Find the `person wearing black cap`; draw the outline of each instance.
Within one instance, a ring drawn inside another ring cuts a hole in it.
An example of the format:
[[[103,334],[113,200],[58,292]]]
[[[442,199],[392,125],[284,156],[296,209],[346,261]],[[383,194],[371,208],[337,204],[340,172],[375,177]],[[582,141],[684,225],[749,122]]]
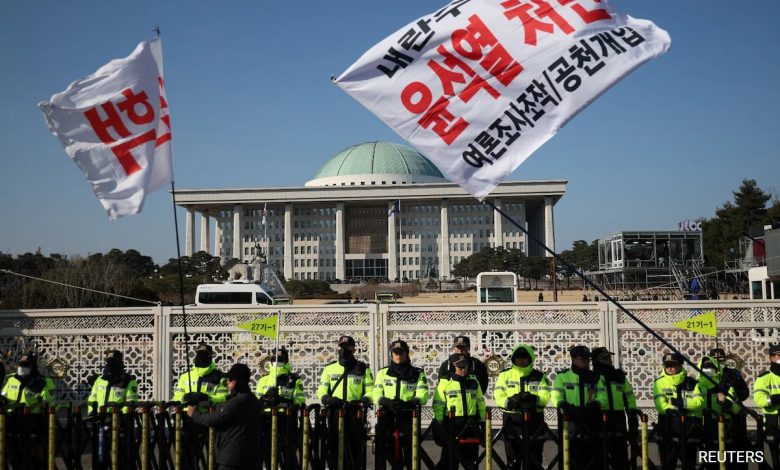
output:
[[[482,390],[483,394],[487,393],[487,389],[489,384],[489,380],[487,368],[483,362],[476,358],[470,356],[470,338],[467,336],[459,335],[454,340],[453,345],[452,354],[460,354],[465,356],[469,362],[469,366],[470,374],[474,375]],[[450,360],[446,359],[440,366],[438,373],[439,378],[449,378],[454,372],[454,368]]]
[[[503,411],[503,426],[507,458],[507,466],[508,470],[521,469],[541,469],[545,434],[544,409],[550,398],[550,382],[542,371],[534,368],[535,352],[531,346],[524,344],[517,344],[513,350],[511,358],[512,366],[499,373],[494,388],[494,396],[497,406]],[[528,458],[522,453],[526,439],[529,444]],[[526,414],[530,419],[524,422]]]
[[[44,414],[52,403],[54,398],[55,384],[51,379],[40,374],[37,363],[38,355],[29,351],[20,356],[16,374],[12,374],[7,377],[2,388],[2,396],[10,412],[6,428],[8,443],[6,447],[12,468],[44,468],[45,460],[44,452],[45,446],[44,438],[47,434]],[[20,407],[26,407],[31,416],[25,416]]]
[[[449,468],[450,459],[454,459],[467,468],[471,468],[476,461],[478,455],[479,445],[472,440],[484,438],[483,428],[486,417],[486,409],[485,400],[481,389],[475,377],[470,374],[469,366],[470,362],[468,357],[462,354],[453,354],[448,358],[456,371],[448,378],[439,378],[433,400],[434,426],[434,434],[436,443],[442,446],[442,453],[437,468],[444,469]],[[454,449],[454,455],[450,455],[449,449]],[[450,419],[450,412],[454,412],[454,418]],[[451,445],[454,447],[444,448]]]
[[[317,393],[317,397],[328,410],[327,427],[328,463],[331,468],[336,468],[338,460],[338,410],[347,405],[345,416],[345,447],[344,468],[356,467],[361,468],[365,465],[365,423],[366,415],[357,404],[368,408],[372,403],[371,396],[374,384],[373,373],[367,364],[355,358],[356,343],[352,337],[344,335],[338,339],[338,360],[329,364],[323,369]]]
[[[780,468],[780,353],[780,343],[770,346],[768,351],[770,364],[769,369],[758,376],[753,386],[753,397],[755,402],[762,410],[764,417],[766,437],[772,459],[773,468]]]
[[[552,391],[552,405],[558,409],[560,415],[568,415],[570,419],[571,453],[571,460],[574,468],[599,468],[601,452],[593,452],[600,429],[601,417],[601,409],[606,407],[606,394],[603,382],[597,374],[590,370],[590,349],[583,345],[573,346],[569,351],[572,365],[569,369],[559,371],[555,378]]]
[[[390,463],[393,469],[399,469],[404,467],[411,468],[411,458],[412,410],[419,407],[427,402],[429,397],[429,387],[424,371],[420,368],[412,366],[409,355],[410,349],[406,341],[398,339],[391,343],[391,362],[389,366],[381,369],[377,372],[372,397],[373,402],[379,405],[381,412],[377,422],[377,446],[382,446],[381,452]],[[396,455],[395,448],[395,434],[400,437],[400,455]]]
[[[725,350],[721,348],[714,348],[709,351],[708,356],[717,360],[720,364],[722,380],[724,384],[734,389],[734,396],[741,402],[749,398],[750,394],[750,390],[741,371],[735,368],[728,367],[725,362],[727,358]]]
[[[609,446],[609,465],[613,468],[628,468],[627,440],[629,436],[627,422],[628,418],[632,432],[632,437],[636,437],[638,426],[636,398],[632,387],[623,370],[614,367],[612,358],[614,354],[605,347],[594,348],[591,354],[594,373],[600,376],[606,393],[606,406],[602,408],[602,414],[606,416],[606,421],[602,420],[602,432],[607,432],[613,444]]]
[[[180,376],[174,390],[173,401],[189,404],[205,402],[206,406],[219,404],[226,400],[228,392],[225,374],[217,368],[213,360],[214,352],[211,346],[201,341],[194,350],[193,367]]]
[[[697,429],[701,424],[701,418],[704,401],[698,384],[696,380],[688,376],[683,366],[684,359],[681,354],[669,352],[663,355],[663,367],[661,376],[654,381],[653,390],[655,406],[658,413],[658,425],[661,441],[658,445],[663,469],[674,469],[682,451],[678,443],[685,446],[686,461],[682,463],[685,468],[691,468],[695,465],[697,445],[695,441]]]
[[[257,470],[261,464],[260,445],[259,438],[261,429],[258,418],[261,408],[259,401],[250,390],[249,383],[252,371],[244,364],[238,363],[233,365],[227,374],[227,385],[230,393],[223,404],[217,407],[217,411],[212,413],[200,412],[197,406],[189,405],[187,412],[193,421],[203,426],[212,427],[216,430],[216,461],[220,470]]]
[[[95,420],[93,428],[96,432],[93,433],[93,461],[99,469],[108,468],[109,462],[107,457],[102,465],[95,457],[102,455],[106,456],[111,454],[111,439],[106,437],[110,431],[110,419],[108,415],[114,412],[112,405],[121,406],[120,412],[124,415],[121,420],[128,419],[128,405],[138,401],[138,384],[134,376],[125,371],[122,352],[115,350],[110,350],[106,352],[105,363],[102,374],[92,378],[93,382],[91,392],[87,400],[87,405],[91,415]],[[128,438],[131,435],[121,432],[118,451],[120,461],[126,462],[130,450]],[[100,411],[103,406],[107,415],[102,415]]]
[[[720,416],[724,416],[726,439],[726,450],[747,450],[750,443],[743,438],[747,435],[747,428],[743,426],[744,420],[738,419],[742,408],[738,403],[734,403],[731,398],[735,396],[735,389],[723,381],[723,366],[715,357],[705,356],[699,361],[698,367],[702,372],[698,378],[698,384],[704,400],[703,411],[704,448],[709,451],[715,451],[719,449],[718,421]],[[714,468],[718,466],[714,464],[707,466]]]
[[[194,350],[193,366],[180,376],[174,389],[173,401],[188,405],[200,405],[202,411],[206,411],[209,407],[222,403],[227,399],[228,389],[225,374],[217,368],[213,360],[214,354],[213,348],[202,340]],[[202,426],[197,425],[185,419],[182,430],[182,438],[184,442],[184,450],[183,454],[185,466],[195,468],[199,460],[203,461],[203,450],[208,442],[208,430]]]
[[[138,401],[138,385],[135,377],[125,371],[122,352],[116,350],[110,350],[106,352],[105,363],[102,373],[94,379],[90,395],[87,400],[88,405],[91,406],[91,412],[95,413],[102,407],[110,405],[121,405],[130,404]],[[121,412],[126,412],[128,408],[124,407]],[[106,412],[112,412],[108,408]]]
[[[17,369],[17,373],[9,375],[3,385],[1,394],[10,408],[27,407],[31,414],[42,414],[53,401],[54,397],[55,385],[51,378],[41,375],[38,369],[37,354],[30,352],[26,352],[20,358]]]
[[[305,406],[306,398],[303,388],[301,376],[293,372],[290,362],[288,350],[283,345],[278,351],[274,350],[273,353],[274,360],[271,364],[267,374],[261,377],[258,381],[255,393],[258,398],[267,406],[271,406],[282,403],[292,406]]]
[[[295,468],[299,465],[294,450],[297,446],[298,432],[298,415],[297,410],[305,405],[306,400],[301,377],[292,371],[288,351],[285,346],[273,351],[274,360],[269,368],[269,372],[258,380],[255,393],[263,408],[261,429],[262,433],[261,441],[263,448],[261,452],[265,461],[266,467],[271,468],[271,417],[272,407],[283,405],[278,410],[278,430],[277,434],[280,438],[279,466],[284,469]]]

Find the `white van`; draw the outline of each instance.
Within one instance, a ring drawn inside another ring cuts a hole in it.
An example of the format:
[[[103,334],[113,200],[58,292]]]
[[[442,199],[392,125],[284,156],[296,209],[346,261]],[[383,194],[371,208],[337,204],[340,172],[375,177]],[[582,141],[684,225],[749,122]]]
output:
[[[195,297],[195,304],[199,306],[232,305],[254,306],[269,305],[274,304],[274,297],[270,289],[266,286],[260,283],[238,282],[232,282],[221,284],[202,284],[197,286]]]

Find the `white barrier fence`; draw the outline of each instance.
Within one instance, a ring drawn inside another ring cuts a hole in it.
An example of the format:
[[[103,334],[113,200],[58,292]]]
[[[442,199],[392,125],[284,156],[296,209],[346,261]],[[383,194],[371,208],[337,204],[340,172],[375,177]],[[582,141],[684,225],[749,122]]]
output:
[[[336,359],[336,340],[342,333],[354,336],[358,345],[357,357],[370,363],[374,371],[387,365],[389,344],[395,338],[405,339],[411,346],[413,364],[424,368],[433,389],[440,363],[449,355],[453,338],[460,333],[471,336],[471,354],[485,361],[493,375],[506,367],[513,347],[521,341],[537,349],[536,366],[553,379],[556,372],[571,366],[567,350],[571,345],[605,346],[616,353],[615,362],[626,371],[643,409],[653,415],[652,384],[660,372],[660,360],[666,348],[624,314],[606,302],[592,303],[480,304],[452,305],[371,304],[283,306],[256,308],[214,308],[192,307],[186,308],[190,351],[200,341],[205,341],[215,349],[217,366],[226,371],[235,361],[248,364],[258,380],[276,342],[237,328],[244,322],[280,314],[280,344],[288,346],[294,370],[302,376],[309,401],[314,401],[320,373],[325,364]],[[0,346],[8,371],[25,349],[36,349],[45,372],[57,377],[57,401],[83,402],[89,393],[88,378],[102,370],[104,351],[114,348],[124,352],[127,370],[138,378],[141,400],[169,401],[176,378],[187,368],[181,308],[155,307],[116,309],[0,311]],[[780,301],[733,301],[725,302],[693,301],[689,302],[624,302],[625,307],[695,361],[715,346],[724,348],[744,373],[750,386],[759,373],[768,368],[767,345],[780,336]],[[714,338],[676,328],[673,323],[707,312],[715,312],[718,322],[718,338]],[[493,376],[486,396],[492,397]]]

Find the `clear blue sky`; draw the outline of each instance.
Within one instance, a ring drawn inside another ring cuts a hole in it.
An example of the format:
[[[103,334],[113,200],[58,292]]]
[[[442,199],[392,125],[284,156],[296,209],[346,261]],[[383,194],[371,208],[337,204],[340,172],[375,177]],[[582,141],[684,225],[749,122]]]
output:
[[[401,141],[400,137],[328,80],[339,74],[372,45],[410,21],[439,7],[442,3],[422,0],[312,2],[232,1],[0,1],[0,162],[0,251],[17,254],[38,249],[72,255],[134,248],[162,263],[176,254],[170,195],[163,191],[150,195],[143,213],[110,222],[85,180],[47,128],[36,104],[112,59],[127,56],[141,40],[152,36],[155,24],[162,29],[166,84],[172,117],[176,183],[178,188],[223,188],[301,186],[332,156],[350,145],[373,140]],[[776,32],[780,1],[762,0],[744,4],[721,0],[614,0],[615,7],[633,16],[652,20],[672,35],[671,51],[634,72],[575,118],[513,174],[510,179],[569,179],[568,191],[555,210],[558,250],[568,248],[575,239],[591,240],[618,230],[675,229],[679,220],[712,216],[744,178],[755,178],[764,190],[780,190],[780,126],[777,118],[780,107],[780,44]]]

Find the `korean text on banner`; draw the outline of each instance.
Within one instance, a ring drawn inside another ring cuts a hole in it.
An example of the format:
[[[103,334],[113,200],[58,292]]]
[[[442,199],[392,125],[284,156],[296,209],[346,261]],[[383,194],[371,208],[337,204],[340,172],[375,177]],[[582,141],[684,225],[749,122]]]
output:
[[[276,315],[269,317],[251,321],[240,324],[238,327],[258,335],[276,339],[278,336],[279,328],[279,317]]]
[[[636,67],[668,50],[671,42],[669,35],[649,21],[637,19],[617,12],[604,0],[456,0],[437,11],[408,24],[373,47],[336,79],[337,84],[380,118],[431,160],[450,179],[481,200],[507,176],[583,108]]]
[[[709,311],[685,320],[674,323],[674,326],[683,329],[699,333],[704,335],[716,337],[717,335],[717,320],[715,311]]]
[[[50,101],[38,103],[51,132],[59,138],[67,153],[84,173],[95,193],[111,219],[141,212],[147,194],[170,184],[173,176],[170,118],[164,91],[162,53],[160,39],[156,38],[140,43],[128,57],[111,61],[92,74],[74,82],[64,91],[53,95]]]

